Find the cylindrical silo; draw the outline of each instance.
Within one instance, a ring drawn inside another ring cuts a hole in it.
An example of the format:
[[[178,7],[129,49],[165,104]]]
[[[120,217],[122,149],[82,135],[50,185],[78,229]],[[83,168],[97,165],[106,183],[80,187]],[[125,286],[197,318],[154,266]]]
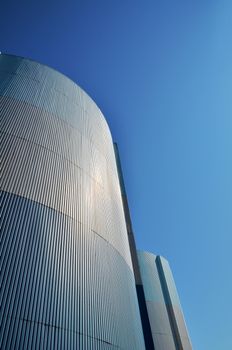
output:
[[[120,349],[144,349],[144,344],[126,228],[111,134],[101,111],[86,93],[67,77],[48,67],[27,59],[8,55],[0,55],[1,177],[1,320],[1,328],[0,349],[81,349],[85,350]]]

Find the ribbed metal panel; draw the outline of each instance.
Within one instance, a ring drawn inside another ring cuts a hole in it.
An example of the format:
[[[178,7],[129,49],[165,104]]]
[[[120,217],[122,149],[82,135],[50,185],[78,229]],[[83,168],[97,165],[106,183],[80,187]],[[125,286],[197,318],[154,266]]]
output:
[[[192,348],[189,337],[175,284],[171,270],[167,260],[160,256],[156,256],[151,253],[140,251],[138,251],[139,266],[145,295],[147,309],[155,347],[155,350],[192,350]]]
[[[165,300],[163,294],[160,282],[160,278],[158,272],[156,264],[156,256],[150,253],[139,251],[138,256],[140,270],[144,291],[148,314],[150,323],[155,350],[176,350],[175,342],[174,341],[172,331],[170,324]]]
[[[1,173],[1,283],[1,305],[3,305],[0,348],[7,349],[107,349],[144,349],[144,345],[123,209],[112,140],[108,127],[100,111],[93,101],[73,82],[59,73],[45,66],[22,58],[5,55],[0,55]]]

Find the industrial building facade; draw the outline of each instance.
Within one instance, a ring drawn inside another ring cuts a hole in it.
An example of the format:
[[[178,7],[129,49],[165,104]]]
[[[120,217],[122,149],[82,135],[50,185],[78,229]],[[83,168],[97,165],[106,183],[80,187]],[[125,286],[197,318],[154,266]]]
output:
[[[160,256],[156,256],[150,252],[138,251],[138,255],[139,265],[145,297],[149,321],[151,329],[154,349],[163,350],[191,350],[192,348],[188,334],[174,280],[168,261]]]
[[[69,349],[144,349],[144,344],[126,228],[112,140],[107,124],[98,107],[79,87],[66,77],[50,68],[29,60],[12,56],[0,55],[1,160],[2,166],[1,194],[2,250],[2,327],[0,349],[52,348]]]
[[[141,350],[145,349],[144,334],[140,313],[141,309],[137,297],[132,250],[135,250],[135,242],[132,249],[125,218],[125,208],[119,179],[114,147],[108,126],[100,110],[87,94],[68,78],[52,69],[31,60],[9,55],[0,55],[1,179],[1,318],[0,349],[57,349],[106,350],[110,349]]]
[[[134,272],[137,295],[146,349],[149,350],[193,350],[188,333],[183,314],[177,291],[171,270],[168,261],[164,258],[145,251],[137,251],[134,237],[133,228],[123,176],[117,144],[115,144],[115,152],[120,184],[128,236]]]

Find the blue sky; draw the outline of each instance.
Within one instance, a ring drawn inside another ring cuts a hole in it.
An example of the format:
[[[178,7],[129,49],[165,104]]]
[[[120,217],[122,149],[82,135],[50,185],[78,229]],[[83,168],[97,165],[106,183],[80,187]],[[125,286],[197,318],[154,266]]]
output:
[[[231,256],[232,238],[232,0],[133,0],[79,0],[47,0],[33,1],[27,0],[15,1],[9,0],[1,3],[0,22],[0,51],[30,57],[55,68],[72,78],[95,100],[103,112],[110,126],[114,139],[118,142],[132,217],[138,248],[161,254],[169,260],[177,285],[194,349],[199,350],[232,350],[232,307],[231,303],[232,287]]]

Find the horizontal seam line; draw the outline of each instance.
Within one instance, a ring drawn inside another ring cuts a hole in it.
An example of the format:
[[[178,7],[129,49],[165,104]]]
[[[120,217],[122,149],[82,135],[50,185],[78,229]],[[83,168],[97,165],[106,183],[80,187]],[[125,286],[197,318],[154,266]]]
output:
[[[101,342],[106,343],[117,348],[120,348],[116,345],[112,344],[112,343],[105,340],[103,340],[99,338],[94,337],[78,331],[76,331],[66,328],[59,326],[54,325],[52,324],[46,323],[39,321],[35,321],[28,319],[24,318],[20,318],[18,319],[24,322],[32,323],[42,325],[44,326],[53,328],[63,330],[68,332],[73,333],[79,334],[87,337],[98,341]]]
[[[49,114],[65,123],[75,130],[79,130],[76,128],[70,123],[58,115],[55,114],[50,112],[48,109],[38,106],[34,103],[26,100],[6,95],[4,95],[0,94],[0,97],[11,100],[19,102],[22,102],[30,106],[32,106],[40,110]],[[70,99],[69,99],[71,102],[72,103],[80,108],[84,113],[88,114],[89,117],[92,117],[91,116],[90,112],[86,109],[85,109],[80,105],[74,102]],[[109,127],[101,111],[99,109],[98,113],[99,111],[102,115],[99,117],[105,122],[108,129],[108,134],[109,132]],[[97,145],[96,147],[101,154],[103,153],[98,149]],[[112,138],[111,135],[110,133],[110,137]]]
[[[78,220],[76,220],[70,216],[55,209],[48,206],[44,204],[28,198],[27,197],[3,190],[0,190],[0,193],[4,193],[18,197],[32,202],[42,206],[51,210],[64,216],[69,218],[73,221],[85,227],[85,224]],[[108,240],[103,237],[98,233],[97,232],[90,228],[91,231],[98,236],[110,246],[124,261],[130,270],[132,270],[125,259],[121,254]]]

